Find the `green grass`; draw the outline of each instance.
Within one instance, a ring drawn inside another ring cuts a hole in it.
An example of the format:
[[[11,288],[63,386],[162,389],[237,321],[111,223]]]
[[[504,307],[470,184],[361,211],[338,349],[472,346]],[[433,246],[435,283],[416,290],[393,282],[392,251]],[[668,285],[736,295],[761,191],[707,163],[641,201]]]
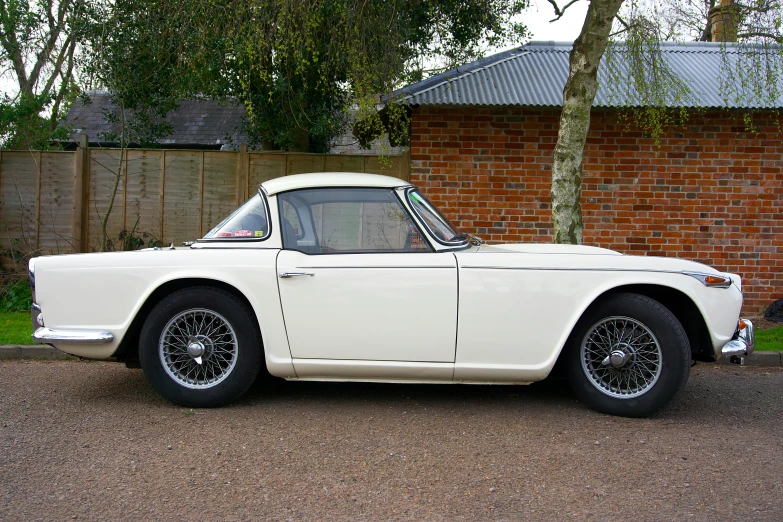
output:
[[[0,345],[24,345],[33,344],[31,337],[32,329],[31,317],[29,312],[0,312]]]
[[[783,351],[783,326],[779,327],[775,327],[767,330],[755,330],[755,343],[757,351]]]

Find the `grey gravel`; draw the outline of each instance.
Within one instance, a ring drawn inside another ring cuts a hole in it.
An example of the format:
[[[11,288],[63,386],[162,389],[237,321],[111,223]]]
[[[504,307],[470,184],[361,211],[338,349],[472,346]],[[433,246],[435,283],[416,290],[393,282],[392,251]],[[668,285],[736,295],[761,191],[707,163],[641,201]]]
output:
[[[238,404],[215,410],[192,410],[174,406],[157,396],[138,371],[110,363],[17,360],[0,362],[0,520],[519,520],[783,520],[783,369],[697,365],[681,398],[653,419],[624,419],[593,413],[577,403],[563,381],[554,379],[527,387],[321,383],[284,383],[255,386]]]

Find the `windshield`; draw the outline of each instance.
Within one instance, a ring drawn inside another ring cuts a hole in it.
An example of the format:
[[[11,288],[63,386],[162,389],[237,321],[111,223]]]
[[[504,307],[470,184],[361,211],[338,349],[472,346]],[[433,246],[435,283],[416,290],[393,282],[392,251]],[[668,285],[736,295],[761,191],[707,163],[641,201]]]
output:
[[[204,239],[239,238],[260,239],[267,237],[270,231],[268,220],[268,215],[265,198],[261,194],[257,194],[204,236]]]
[[[408,192],[408,198],[410,203],[414,210],[422,220],[429,231],[439,242],[452,244],[457,243],[461,244],[467,242],[467,236],[464,234],[459,234],[450,222],[416,189]]]

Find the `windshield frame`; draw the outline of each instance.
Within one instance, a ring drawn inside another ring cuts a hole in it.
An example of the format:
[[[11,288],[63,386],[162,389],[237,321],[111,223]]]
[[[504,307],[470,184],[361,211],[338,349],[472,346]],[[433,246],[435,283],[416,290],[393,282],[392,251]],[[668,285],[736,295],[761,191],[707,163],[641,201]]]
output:
[[[431,238],[441,245],[451,248],[469,246],[470,242],[470,238],[466,235],[457,240],[443,240],[435,234],[421,214],[411,198],[412,192],[418,192],[422,197],[428,210],[434,214],[436,218],[451,229],[457,237],[462,235],[454,226],[426,197],[416,186],[405,187],[406,203],[417,220]]]
[[[217,230],[224,226],[230,221],[253,200],[258,196],[262,203],[267,220],[268,226],[268,232],[262,237],[208,237],[203,237],[197,240],[197,242],[264,242],[272,236],[273,223],[269,204],[266,192],[263,187],[259,187],[258,193],[246,201],[236,209],[217,225],[208,231],[207,234]]]

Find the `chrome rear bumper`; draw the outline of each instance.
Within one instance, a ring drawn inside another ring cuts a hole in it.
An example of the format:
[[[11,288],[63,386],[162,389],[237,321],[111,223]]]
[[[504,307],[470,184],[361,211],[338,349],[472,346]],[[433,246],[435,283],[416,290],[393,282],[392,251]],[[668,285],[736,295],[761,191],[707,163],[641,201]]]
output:
[[[731,362],[735,362],[741,364],[744,362],[744,357],[752,354],[755,348],[754,339],[754,328],[752,322],[746,319],[739,319],[738,326],[733,338],[721,349],[721,355],[730,357]]]
[[[54,329],[45,327],[42,312],[40,306],[34,303],[31,310],[33,330],[32,338],[35,342],[45,344],[105,344],[113,341],[113,335],[110,331],[83,329]]]
[[[32,335],[33,341],[44,344],[105,344],[113,341],[113,334],[107,331],[78,329],[53,329],[42,327],[36,330]]]

